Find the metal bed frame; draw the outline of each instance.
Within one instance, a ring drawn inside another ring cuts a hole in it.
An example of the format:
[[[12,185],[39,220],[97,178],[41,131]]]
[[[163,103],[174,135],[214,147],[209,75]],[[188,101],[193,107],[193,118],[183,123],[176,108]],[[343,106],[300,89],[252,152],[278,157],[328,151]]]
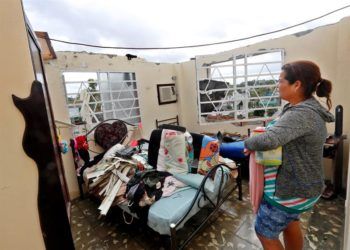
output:
[[[170,229],[171,235],[170,234],[171,245],[171,249],[183,249],[193,238],[203,227],[210,218],[219,210],[221,206],[228,198],[232,193],[232,192],[238,188],[239,193],[238,198],[241,202],[242,198],[242,187],[241,170],[240,165],[237,164],[238,175],[236,179],[236,184],[225,194],[223,194],[223,186],[224,172],[223,165],[231,170],[235,170],[225,164],[218,164],[209,171],[206,175],[202,181],[200,186],[189,208],[183,217],[177,222],[170,225]],[[197,201],[197,206],[200,207],[200,200],[203,198],[209,201],[209,204],[213,209],[210,214],[203,219],[201,223],[188,237],[182,244],[178,244],[177,239],[177,232],[176,234],[177,229],[184,220],[188,215]],[[215,202],[208,196],[204,187],[208,178],[212,176],[220,167],[221,171],[221,179],[219,187],[218,195]]]

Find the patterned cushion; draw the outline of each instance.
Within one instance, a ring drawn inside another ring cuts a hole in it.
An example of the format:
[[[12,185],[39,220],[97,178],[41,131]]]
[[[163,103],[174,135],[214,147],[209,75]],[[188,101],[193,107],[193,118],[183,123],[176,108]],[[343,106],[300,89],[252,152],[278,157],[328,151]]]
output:
[[[185,135],[181,132],[167,129],[163,129],[158,158],[157,169],[159,171],[166,171],[172,173],[188,173],[188,168],[186,156],[186,146]]]
[[[94,136],[95,138],[95,142],[103,148],[107,150],[108,149],[114,145],[118,143],[122,143],[127,135],[128,130],[124,122],[122,121],[116,121],[111,124],[107,123],[103,123],[98,126],[95,130]]]
[[[207,172],[213,167],[219,163],[219,151],[220,145],[219,141],[213,138],[208,136],[204,136],[202,143],[199,160],[198,169],[197,173],[200,174],[206,175]]]

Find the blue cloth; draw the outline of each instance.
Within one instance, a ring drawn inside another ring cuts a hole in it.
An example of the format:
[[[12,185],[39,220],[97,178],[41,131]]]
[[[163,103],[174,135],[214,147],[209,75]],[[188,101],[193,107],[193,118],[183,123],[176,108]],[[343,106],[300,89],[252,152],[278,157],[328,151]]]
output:
[[[178,180],[184,183],[185,184],[190,186],[198,190],[205,176],[203,175],[198,174],[194,174],[188,173],[189,174],[178,173],[174,173],[173,176]],[[214,192],[214,183],[211,179],[207,179],[205,186],[206,191],[213,192]]]
[[[183,217],[190,207],[194,198],[196,194],[197,190],[193,188],[184,188],[184,190],[177,192],[171,196],[162,198],[153,204],[150,208],[148,216],[148,220],[147,224],[154,230],[159,233],[165,235],[170,235],[170,227],[171,223],[176,223]],[[189,215],[185,218],[183,223],[178,228],[182,228],[184,223],[200,210],[200,206],[194,205]],[[205,205],[207,202],[205,204],[201,203],[201,206]]]
[[[155,231],[161,234],[170,235],[170,223],[176,223],[183,217],[190,207],[193,201],[199,187],[204,177],[203,175],[195,174],[174,174],[175,178],[191,186],[184,187],[180,189],[175,193],[168,197],[164,197],[155,202],[150,208],[148,215],[148,220],[147,224]],[[220,167],[216,172],[214,180],[215,181],[208,179],[205,186],[206,193],[211,201],[216,202],[217,195],[219,190],[219,186],[221,181],[221,171]],[[183,227],[184,223],[188,220],[195,214],[200,211],[200,209],[209,203],[209,199],[204,199],[202,195],[199,195],[189,214],[180,225],[178,229]],[[229,179],[229,172],[227,168],[224,168],[224,176],[222,189],[224,189]]]
[[[220,155],[223,157],[232,159],[239,158],[241,159],[246,157],[243,152],[244,150],[244,141],[236,141],[238,142],[222,143],[220,146]]]
[[[280,233],[285,230],[287,226],[290,222],[299,220],[300,213],[292,214],[282,210],[281,209],[270,204],[265,200],[263,199],[260,205],[255,223],[255,230],[257,234],[269,239],[278,239]]]

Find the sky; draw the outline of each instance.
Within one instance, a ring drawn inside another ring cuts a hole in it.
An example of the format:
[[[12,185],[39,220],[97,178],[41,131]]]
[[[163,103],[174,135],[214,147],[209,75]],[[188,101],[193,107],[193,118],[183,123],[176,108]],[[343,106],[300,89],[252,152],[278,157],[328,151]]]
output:
[[[275,0],[211,0],[176,0],[130,0],[124,1],[108,0],[22,0],[25,12],[32,26],[35,31],[46,31],[51,38],[75,42],[107,46],[140,47],[164,47],[203,44],[231,40],[268,32],[296,24],[322,15],[350,4],[350,0],[295,0],[291,1]],[[99,53],[115,54],[123,56],[128,53],[133,54],[152,62],[169,62],[173,63],[187,61],[196,56],[215,53],[294,33],[337,22],[342,18],[350,15],[350,7],[316,21],[285,31],[248,40],[227,44],[197,48],[166,50],[134,50],[102,49],[52,42],[55,51],[85,51]]]

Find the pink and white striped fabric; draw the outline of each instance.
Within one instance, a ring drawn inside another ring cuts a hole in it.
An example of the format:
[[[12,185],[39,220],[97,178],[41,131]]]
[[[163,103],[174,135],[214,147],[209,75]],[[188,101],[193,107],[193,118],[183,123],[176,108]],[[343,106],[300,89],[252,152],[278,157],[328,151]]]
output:
[[[252,205],[253,211],[256,214],[259,208],[261,200],[262,200],[264,189],[264,166],[256,163],[255,156],[255,152],[251,152],[250,156],[249,165],[249,177],[250,175],[249,182],[249,186],[250,200]]]

